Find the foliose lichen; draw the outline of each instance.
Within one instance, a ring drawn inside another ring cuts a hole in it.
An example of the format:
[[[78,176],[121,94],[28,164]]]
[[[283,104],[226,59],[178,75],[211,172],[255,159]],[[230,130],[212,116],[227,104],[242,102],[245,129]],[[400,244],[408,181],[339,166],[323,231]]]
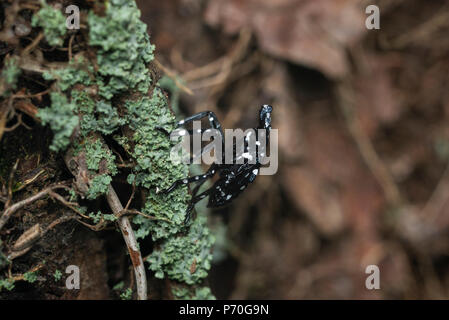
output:
[[[39,115],[44,124],[50,124],[54,134],[51,150],[63,151],[70,143],[73,130],[79,125],[81,136],[73,142],[75,150],[85,152],[87,165],[92,177],[86,199],[93,200],[106,193],[114,175],[118,172],[114,157],[103,140],[91,137],[109,136],[121,145],[135,164],[127,178],[127,182],[145,190],[146,200],[140,211],[145,214],[134,216],[133,223],[137,226],[136,237],[141,241],[150,236],[156,244],[148,260],[151,269],[159,279],[166,277],[181,285],[175,297],[188,299],[213,297],[208,288],[200,286],[207,274],[212,260],[211,248],[216,238],[208,230],[206,218],[200,215],[185,233],[184,217],[190,198],[187,187],[183,186],[166,195],[157,191],[168,188],[174,181],[188,176],[188,167],[184,164],[176,164],[170,160],[170,151],[176,142],[170,140],[166,133],[175,129],[175,118],[169,108],[169,102],[163,91],[154,81],[148,67],[153,58],[154,46],[150,43],[145,24],[140,19],[140,12],[133,0],[110,0],[105,3],[105,11],[99,16],[92,11],[88,11],[88,43],[96,52],[96,62],[86,58],[74,59],[65,69],[49,71],[45,75],[46,79],[56,81],[55,86],[59,92],[51,94],[51,107],[40,110]],[[96,223],[103,221],[114,221],[117,217],[99,212],[86,214]],[[40,21],[47,39],[64,35],[58,32],[45,32],[45,25]],[[50,8],[44,5],[38,15],[42,17],[50,13],[40,13]],[[47,28],[60,18],[54,14],[55,20],[48,23]],[[100,171],[105,160],[107,172]],[[130,297],[129,292],[125,292],[125,297]],[[145,215],[155,218],[149,220]],[[123,127],[128,133],[124,135]],[[82,212],[86,215],[85,207]]]
[[[18,79],[21,73],[21,69],[18,65],[18,58],[14,57],[5,58],[3,70],[2,70],[0,79],[0,96],[8,96],[11,94],[12,90],[16,89]]]
[[[163,130],[169,132],[174,129],[175,118],[168,108],[168,101],[160,89],[156,87],[153,91],[151,98],[145,97],[136,101],[128,101],[126,105],[129,125],[134,131],[133,139],[134,147],[132,154],[137,163],[129,180],[139,186],[146,187],[149,191],[146,204],[142,210],[144,213],[165,220],[148,220],[141,216],[137,216],[133,221],[141,226],[137,233],[137,237],[144,237],[151,233],[153,240],[157,240],[178,233],[183,224],[184,214],[187,208],[187,203],[190,198],[185,187],[181,187],[167,195],[157,194],[158,189],[161,190],[169,187],[172,182],[188,175],[188,168],[182,164],[174,164],[170,159],[170,151],[174,144],[167,136]]]
[[[197,283],[201,280],[206,277],[211,266],[212,257],[210,248],[214,244],[215,239],[206,226],[206,218],[202,216],[198,216],[194,221],[190,227],[188,233],[183,237],[170,237],[161,245],[159,249],[154,251],[147,260],[150,264],[150,269],[155,271],[155,277],[163,279],[166,272],[168,277],[191,285]]]
[[[215,298],[210,289],[211,288],[205,287],[198,287],[193,290],[184,286],[177,286],[172,289],[172,293],[175,298],[175,299],[182,300],[215,300]]]
[[[93,200],[99,197],[99,196],[107,193],[109,184],[112,182],[112,178],[110,175],[106,174],[96,175],[91,181],[90,184],[89,189],[86,196],[88,200]]]
[[[23,279],[28,282],[31,283],[35,283],[33,282],[37,281],[37,271],[35,272],[27,272],[23,275]]]
[[[55,282],[59,282],[57,281],[61,280],[63,274],[62,273],[60,270],[55,270],[54,274],[53,275]]]
[[[115,164],[115,156],[107,147],[106,149],[100,139],[95,139],[94,141],[88,140],[85,142],[85,146],[84,148],[86,152],[86,161],[88,169],[97,172],[100,168],[100,162],[105,161],[108,172],[112,175],[118,174],[117,168]]]
[[[90,76],[94,71],[92,65],[86,62],[83,57],[79,57],[79,59],[72,59],[67,67],[60,69],[51,70],[43,72],[43,78],[46,80],[58,80],[57,83],[58,87],[63,91],[73,88],[74,84],[81,83],[87,86],[93,83],[92,82]]]
[[[37,115],[41,120],[43,125],[49,124],[54,134],[54,137],[50,149],[54,151],[58,151],[65,150],[70,143],[70,138],[74,130],[78,124],[78,116],[74,114],[76,107],[73,103],[69,103],[66,96],[57,92],[53,92],[50,94],[51,102],[51,106],[46,108],[40,109]]]
[[[13,290],[15,287],[15,281],[13,279],[9,278],[4,278],[6,279],[0,279],[0,291],[2,291],[2,289],[5,289],[9,291]]]
[[[137,88],[140,92],[145,93],[148,89],[152,80],[147,74],[147,69],[146,65],[154,58],[153,54],[154,46],[150,44],[148,35],[146,31],[146,26],[140,19],[140,12],[134,1],[126,0],[112,0],[106,3],[106,9],[105,16],[97,16],[94,12],[89,12],[88,20],[89,28],[89,44],[98,48],[97,52],[98,72],[98,82],[100,89],[100,94],[107,99],[111,99],[113,95],[130,88]]]
[[[52,46],[61,46],[63,43],[65,35],[67,31],[66,26],[66,18],[60,10],[54,8],[47,4],[45,0],[41,0],[41,9],[33,16],[32,21],[32,27],[38,27],[36,26],[42,27],[46,41]]]

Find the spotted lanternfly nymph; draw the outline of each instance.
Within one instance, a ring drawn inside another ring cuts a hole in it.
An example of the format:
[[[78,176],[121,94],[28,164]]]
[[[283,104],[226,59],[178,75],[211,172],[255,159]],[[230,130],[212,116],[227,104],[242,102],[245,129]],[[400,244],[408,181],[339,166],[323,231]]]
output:
[[[261,165],[258,151],[256,157],[255,161],[248,161],[251,157],[248,151],[248,144],[244,143],[244,153],[238,156],[236,154],[236,143],[233,143],[234,154],[232,164],[225,164],[225,152],[222,152],[222,159],[221,163],[213,163],[205,174],[186,178],[175,181],[169,188],[162,192],[169,193],[180,185],[198,182],[192,192],[192,198],[186,212],[185,223],[189,221],[191,212],[196,203],[208,196],[209,198],[207,207],[211,208],[224,206],[240,195],[250,183],[254,181],[259,172]],[[253,129],[256,135],[256,146],[261,146],[258,128],[264,130],[267,144],[271,127],[271,117],[272,107],[269,105],[263,105],[259,112],[259,126]],[[177,123],[177,128],[191,122],[207,117],[212,128],[217,130],[220,133],[223,147],[225,145],[223,132],[220,124],[215,114],[210,111],[204,111],[182,120]],[[220,178],[214,183],[212,187],[203,192],[198,194],[199,189],[206,180],[218,173]],[[236,160],[243,157],[244,159],[243,164],[237,164]],[[249,135],[247,135],[244,140],[248,142]],[[202,149],[201,153],[205,152]]]

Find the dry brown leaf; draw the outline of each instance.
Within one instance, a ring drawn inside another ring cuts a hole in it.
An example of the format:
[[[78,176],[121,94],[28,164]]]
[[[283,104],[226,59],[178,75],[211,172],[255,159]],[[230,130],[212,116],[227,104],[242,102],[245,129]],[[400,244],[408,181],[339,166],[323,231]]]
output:
[[[232,0],[225,1],[212,0],[208,5],[205,16],[206,22],[214,26],[223,26],[225,33],[235,34],[243,28],[250,28],[255,34],[262,49],[268,53],[306,66],[318,69],[330,77],[339,78],[348,72],[348,63],[345,52],[345,48],[356,42],[366,30],[364,22],[365,17],[363,9],[360,5],[360,1],[354,0]]]

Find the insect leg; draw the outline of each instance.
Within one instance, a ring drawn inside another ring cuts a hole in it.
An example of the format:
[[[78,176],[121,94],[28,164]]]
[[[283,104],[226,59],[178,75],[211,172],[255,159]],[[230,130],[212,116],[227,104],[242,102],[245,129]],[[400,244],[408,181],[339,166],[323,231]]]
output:
[[[203,182],[207,179],[213,176],[216,172],[216,170],[212,168],[213,166],[204,174],[182,179],[176,181],[167,189],[161,192],[165,193],[169,193],[174,190],[177,186],[184,184],[189,184],[193,182]]]
[[[191,216],[191,212],[193,209],[196,203],[200,201],[209,195],[210,191],[210,189],[207,190],[198,195],[193,197],[186,211],[186,215],[185,217],[184,224],[187,224],[189,221]]]
[[[201,112],[186,118],[178,122],[177,125],[178,127],[194,121],[196,120],[200,120],[206,117],[208,117],[210,123],[212,128],[218,129],[222,127],[221,126],[214,112],[210,111],[205,111]]]

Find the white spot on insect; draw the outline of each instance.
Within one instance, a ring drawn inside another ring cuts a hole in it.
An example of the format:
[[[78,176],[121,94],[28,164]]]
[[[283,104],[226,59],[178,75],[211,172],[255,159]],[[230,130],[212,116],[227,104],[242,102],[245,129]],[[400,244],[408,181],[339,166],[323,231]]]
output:
[[[187,185],[188,181],[187,179],[183,179],[182,181],[185,185],[186,183]]]
[[[259,146],[261,145],[260,141],[256,141],[256,145]]]
[[[251,155],[248,153],[243,153],[242,156],[247,159],[252,160],[253,159],[252,155]]]
[[[210,122],[214,121],[214,118],[213,117],[209,117],[209,121],[212,121]]]
[[[258,175],[259,170],[257,169],[255,169],[252,171],[254,175]]]
[[[227,195],[226,200],[228,200],[232,198],[232,195]]]
[[[214,174],[215,172],[215,170],[212,170],[211,173]]]
[[[195,180],[199,180],[199,177],[197,176],[196,175]]]
[[[201,133],[201,129],[197,129],[197,131],[196,129],[197,133]]]
[[[186,133],[186,130],[180,130],[179,132],[179,136],[183,136],[186,135],[187,131]]]
[[[207,178],[207,175],[203,175],[203,178]]]
[[[206,195],[201,195],[200,197],[201,199],[206,197]]]
[[[246,187],[244,184],[240,189],[240,190],[244,190]]]
[[[177,123],[180,125],[184,124],[185,120],[182,120]]]

